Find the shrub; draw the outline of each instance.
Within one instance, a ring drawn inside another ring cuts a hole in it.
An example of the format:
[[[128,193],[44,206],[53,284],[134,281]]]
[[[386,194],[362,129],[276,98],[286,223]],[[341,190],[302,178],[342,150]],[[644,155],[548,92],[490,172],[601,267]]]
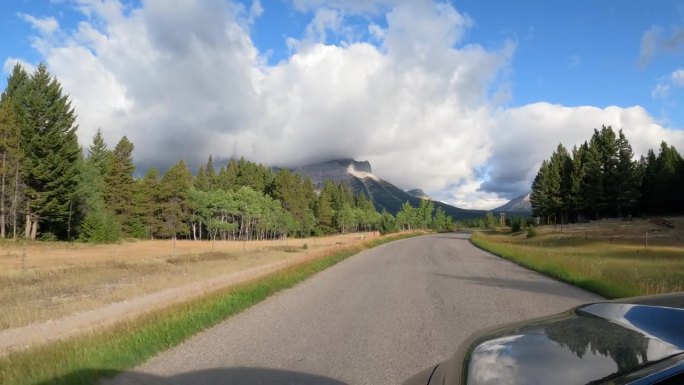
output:
[[[41,241],[52,242],[56,241],[59,239],[58,238],[54,233],[48,232],[44,232],[43,234],[42,232],[39,238]]]
[[[492,212],[487,212],[484,219],[483,223],[484,229],[490,230],[494,229],[497,225],[497,221]]]
[[[524,228],[524,219],[520,217],[514,217],[510,219],[510,224],[512,232],[517,232],[521,231],[522,228]]]
[[[97,209],[89,212],[81,226],[80,239],[83,241],[91,243],[115,243],[120,239],[121,235],[120,225],[112,213],[110,213],[103,209]]]
[[[536,229],[533,227],[529,227],[527,233],[527,238],[531,238],[537,235]]]

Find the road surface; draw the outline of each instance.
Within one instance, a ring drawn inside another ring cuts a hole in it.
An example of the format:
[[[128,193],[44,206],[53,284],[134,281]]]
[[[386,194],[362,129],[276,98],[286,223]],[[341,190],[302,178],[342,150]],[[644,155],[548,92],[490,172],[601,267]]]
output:
[[[102,383],[116,384],[398,384],[415,373],[448,358],[467,337],[478,330],[499,324],[555,313],[585,302],[600,300],[598,296],[530,271],[471,246],[466,234],[437,234],[396,241],[358,254],[318,274],[299,285],[283,292],[157,356],[138,368]]]

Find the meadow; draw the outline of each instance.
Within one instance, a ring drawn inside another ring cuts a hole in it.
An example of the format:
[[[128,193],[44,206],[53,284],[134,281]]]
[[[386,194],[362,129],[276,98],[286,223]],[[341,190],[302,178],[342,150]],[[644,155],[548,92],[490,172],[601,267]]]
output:
[[[5,241],[0,244],[0,330],[12,328],[57,318],[82,311],[99,308],[108,304],[169,288],[176,287],[277,262],[288,262],[327,253],[338,248],[350,246],[378,236],[373,233],[358,233],[325,237],[246,242],[234,241],[180,241],[164,240],[132,241],[108,245],[93,245],[81,243],[53,242],[17,242]]]
[[[472,236],[472,242],[479,247],[524,266],[610,298],[616,298],[684,291],[684,218],[668,218],[656,220],[636,219],[632,221],[609,220],[569,226],[542,226],[534,229],[536,234],[530,237],[527,231],[513,233],[509,231],[477,232]]]

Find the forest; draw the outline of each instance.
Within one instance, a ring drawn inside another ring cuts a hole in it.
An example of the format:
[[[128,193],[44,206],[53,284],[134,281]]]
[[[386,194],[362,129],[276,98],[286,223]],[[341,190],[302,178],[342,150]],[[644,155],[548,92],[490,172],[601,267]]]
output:
[[[570,152],[560,143],[549,159],[543,162],[533,182],[530,199],[535,216],[541,217],[545,223],[565,223],[616,217],[627,218],[638,215],[670,215],[684,213],[684,160],[675,147],[662,142],[657,154],[653,149],[639,159],[634,159],[632,148],[621,129],[617,133],[609,126],[602,126],[601,130],[595,129],[591,138]]]
[[[376,230],[384,233],[417,228],[445,231],[453,229],[453,220],[430,201],[422,201],[419,207],[413,207],[407,202],[396,217],[385,211],[379,213],[366,195],[353,193],[348,186],[327,181],[320,192],[316,192],[311,181],[285,169],[275,170],[241,158],[217,167],[210,156],[194,175],[189,166],[182,159],[163,173],[154,167],[137,174],[133,159],[134,144],[124,135],[113,149],[109,149],[99,129],[88,148],[80,148],[77,137],[76,113],[57,79],[50,74],[45,65],[39,65],[33,74],[29,74],[19,65],[15,65],[0,99],[0,238],[42,240],[78,240],[88,242],[115,242],[123,238],[154,239],[184,238],[188,239],[257,240]]]

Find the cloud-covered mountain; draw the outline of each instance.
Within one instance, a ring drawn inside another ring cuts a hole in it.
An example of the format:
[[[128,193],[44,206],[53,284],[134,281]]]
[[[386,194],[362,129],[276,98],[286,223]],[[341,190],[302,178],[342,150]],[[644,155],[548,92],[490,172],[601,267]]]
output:
[[[362,193],[370,198],[379,211],[384,209],[393,214],[400,211],[402,204],[408,201],[416,207],[420,204],[421,198],[414,196],[373,174],[371,166],[368,161],[359,162],[352,159],[338,159],[310,164],[292,169],[292,171],[310,178],[317,189],[321,189],[325,181],[329,179],[337,183],[345,183],[357,194]],[[483,216],[485,212],[477,210],[468,210],[452,206],[442,202],[434,201],[435,207],[440,207],[449,215],[456,219]]]

